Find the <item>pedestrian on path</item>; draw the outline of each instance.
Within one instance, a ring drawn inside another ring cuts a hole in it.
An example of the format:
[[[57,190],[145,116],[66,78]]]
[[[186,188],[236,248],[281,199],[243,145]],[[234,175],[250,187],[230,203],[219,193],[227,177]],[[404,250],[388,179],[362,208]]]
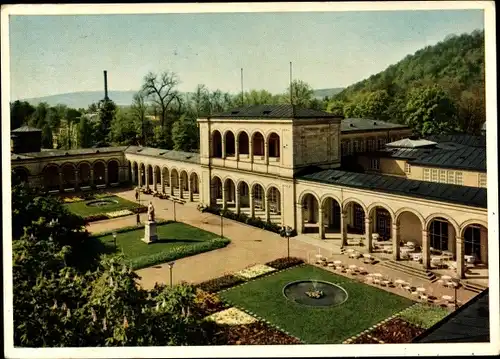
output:
[[[138,212],[136,215],[137,226],[138,225],[142,224],[141,223],[140,219],[140,215]]]
[[[136,190],[135,194],[135,198],[137,202],[138,201],[138,197],[139,195],[138,190]]]

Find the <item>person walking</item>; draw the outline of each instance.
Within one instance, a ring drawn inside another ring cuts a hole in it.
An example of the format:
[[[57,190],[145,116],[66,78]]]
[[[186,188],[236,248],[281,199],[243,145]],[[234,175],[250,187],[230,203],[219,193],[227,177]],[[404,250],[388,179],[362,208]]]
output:
[[[135,198],[137,202],[138,200],[138,198],[139,194],[137,189],[135,192]]]
[[[137,225],[140,225],[141,223],[140,219],[140,215],[138,212],[136,215],[136,219]]]

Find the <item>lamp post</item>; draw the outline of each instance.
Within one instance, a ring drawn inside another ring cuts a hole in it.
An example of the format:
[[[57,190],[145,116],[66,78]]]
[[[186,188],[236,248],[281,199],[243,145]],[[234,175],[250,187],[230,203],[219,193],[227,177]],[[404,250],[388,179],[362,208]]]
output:
[[[453,284],[454,290],[454,307],[455,311],[456,311],[458,307],[457,292],[458,287],[460,284],[459,279],[460,281],[460,278],[458,274],[456,274],[454,280],[454,286]]]
[[[290,226],[286,226],[285,229],[285,234],[287,238],[287,258],[290,258],[290,237],[292,233],[292,228]]]
[[[171,201],[173,202],[174,221],[175,223],[176,221],[176,203],[175,199]]]
[[[170,287],[174,286],[173,285],[173,277],[172,275],[173,267],[175,263],[174,261],[167,263],[169,268],[170,280]]]
[[[220,224],[221,228],[220,227],[221,232],[220,237],[223,238],[223,217],[224,219],[223,215],[223,211],[221,210],[219,214],[220,214],[220,218],[221,218]]]
[[[116,231],[112,233],[113,237],[114,244],[115,250],[116,252],[117,246],[117,235]]]

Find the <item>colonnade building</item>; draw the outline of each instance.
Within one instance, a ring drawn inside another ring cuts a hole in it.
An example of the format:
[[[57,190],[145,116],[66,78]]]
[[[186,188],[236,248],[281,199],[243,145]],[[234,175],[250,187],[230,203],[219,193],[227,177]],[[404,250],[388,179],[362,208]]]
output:
[[[239,108],[198,120],[200,139],[199,153],[192,153],[134,146],[68,150],[45,150],[25,153],[17,151],[11,155],[12,168],[25,182],[52,192],[85,190],[94,187],[111,186],[130,181],[136,185],[205,205],[217,205],[223,208],[295,228],[298,233],[314,236],[319,240],[332,240],[344,244],[362,242],[368,252],[377,251],[377,240],[388,242],[393,260],[402,260],[401,246],[410,241],[422,249],[421,265],[426,269],[433,269],[435,251],[449,253],[459,275],[464,278],[468,272],[467,258],[475,265],[488,267],[488,248],[485,149],[485,142],[463,134],[444,139],[420,140],[411,138],[411,130],[406,126],[365,119],[344,119],[326,112],[286,105],[259,105]],[[474,150],[471,144],[460,143],[465,137],[474,142]],[[25,127],[21,132],[30,132]]]

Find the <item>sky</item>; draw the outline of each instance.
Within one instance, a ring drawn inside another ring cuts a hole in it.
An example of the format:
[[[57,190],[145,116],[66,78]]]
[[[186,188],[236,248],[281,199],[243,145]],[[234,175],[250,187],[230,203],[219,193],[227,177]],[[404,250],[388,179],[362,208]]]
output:
[[[9,24],[10,42],[11,100],[52,95],[70,92],[103,90],[103,70],[108,70],[108,90],[138,90],[147,72],[173,71],[180,77],[179,91],[193,91],[198,84],[204,84],[211,90],[219,89],[235,93],[241,91],[240,68],[244,68],[244,89],[265,89],[273,93],[283,93],[289,84],[289,62],[293,61],[293,77],[309,83],[315,89],[347,86],[381,71],[421,48],[435,44],[451,34],[469,33],[476,29],[484,29],[484,10],[411,10],[409,11],[238,13],[103,15],[11,15]]]

